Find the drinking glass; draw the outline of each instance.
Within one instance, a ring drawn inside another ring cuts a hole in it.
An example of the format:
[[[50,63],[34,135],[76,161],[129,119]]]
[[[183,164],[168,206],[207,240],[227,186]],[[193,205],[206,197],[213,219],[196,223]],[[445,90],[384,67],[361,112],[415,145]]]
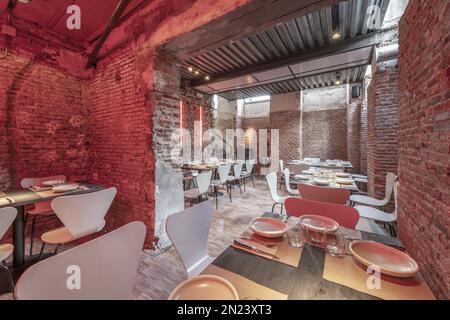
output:
[[[345,246],[345,240],[343,235],[338,230],[337,232],[331,233],[327,233],[325,237],[326,237],[325,249],[328,254],[335,257],[342,257],[344,256]]]
[[[301,248],[304,246],[305,242],[305,231],[302,225],[300,224],[298,219],[296,219],[291,218],[288,222],[289,227],[287,232],[288,240],[289,243],[292,247]]]

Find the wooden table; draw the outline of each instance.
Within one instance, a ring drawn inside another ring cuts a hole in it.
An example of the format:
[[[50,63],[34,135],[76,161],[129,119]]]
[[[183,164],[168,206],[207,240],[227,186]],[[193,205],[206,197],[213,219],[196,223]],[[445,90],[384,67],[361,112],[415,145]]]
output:
[[[308,165],[311,167],[329,167],[337,169],[351,170],[354,169],[353,165],[349,162],[343,162],[342,165],[338,166],[330,165],[332,164],[325,162],[327,161],[313,162],[308,162],[301,160],[302,161],[294,162],[292,161],[288,163],[288,165],[292,165],[301,164]]]
[[[308,244],[304,247],[300,263],[300,267],[296,268],[290,266],[230,247],[214,260],[213,264],[217,266],[235,273],[262,285],[277,291],[288,295],[288,299],[293,300],[347,299],[368,300],[377,300],[377,298],[341,285],[323,279],[324,262],[326,253],[324,249],[312,246]],[[370,240],[399,246],[403,246],[398,239],[364,232],[360,231],[364,240]],[[263,216],[280,217],[280,215],[274,215],[267,213]]]
[[[25,206],[28,205],[43,201],[48,201],[61,196],[83,194],[101,190],[106,188],[104,186],[85,183],[80,183],[80,185],[89,187],[89,190],[76,190],[74,191],[46,196],[42,196],[35,192],[28,189],[12,190],[5,192],[5,197],[13,200],[13,203],[0,205],[0,208],[5,207],[15,207],[17,210],[17,216],[13,223],[13,242],[14,246],[13,257],[13,269],[19,272],[24,268],[26,263],[25,254],[25,229],[24,216]]]
[[[359,192],[359,189],[354,180],[353,183],[350,185],[342,184],[338,184],[334,182],[332,182],[327,186],[322,186],[320,187],[337,188],[341,188],[349,190],[352,192]],[[301,183],[311,185],[318,186],[311,181],[313,180],[296,180],[295,178],[289,182],[292,184],[296,184],[294,185],[303,184]],[[313,177],[312,175],[311,178]]]

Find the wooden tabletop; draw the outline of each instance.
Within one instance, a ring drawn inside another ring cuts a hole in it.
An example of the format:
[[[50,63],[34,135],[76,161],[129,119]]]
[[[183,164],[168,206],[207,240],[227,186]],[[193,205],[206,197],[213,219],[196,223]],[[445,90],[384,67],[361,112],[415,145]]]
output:
[[[51,195],[43,195],[36,192],[28,189],[24,189],[12,190],[5,192],[3,198],[13,200],[9,203],[1,203],[0,208],[5,207],[16,207],[23,206],[31,204],[42,201],[46,201],[51,200],[57,197],[65,195],[71,195],[88,193],[101,190],[106,188],[105,186],[87,183],[80,183],[80,186],[85,186],[90,188],[86,190],[82,190],[78,189],[73,191],[62,193],[55,193]]]
[[[358,186],[356,184],[354,180],[353,183],[351,185],[339,184],[332,182],[328,185],[326,186],[322,186],[320,187],[333,188],[341,188],[356,192],[360,191],[359,190]],[[295,178],[290,181],[291,184],[299,185],[297,184],[306,184],[311,185],[318,186],[311,181],[313,180],[297,180]],[[311,176],[311,179],[314,177],[312,176]]]
[[[329,299],[334,300],[338,299],[367,300],[376,300],[377,298],[341,285],[323,279],[324,263],[326,254],[324,249],[316,247],[306,244],[303,251],[299,267],[295,268],[279,262],[267,259],[230,247],[214,260],[213,264],[219,267],[226,269],[262,285],[277,291],[288,295],[288,299],[293,300],[314,300]],[[398,239],[367,233],[361,231],[362,239],[371,240],[401,247],[404,246]],[[265,214],[266,217],[271,214]]]
[[[354,168],[352,164],[349,162],[343,162],[342,165],[330,165],[332,164],[325,162],[327,161],[313,162],[300,161],[296,162],[292,161],[287,164],[290,165],[303,164],[308,165],[312,167],[332,167],[338,169],[344,168],[347,169],[352,169]]]

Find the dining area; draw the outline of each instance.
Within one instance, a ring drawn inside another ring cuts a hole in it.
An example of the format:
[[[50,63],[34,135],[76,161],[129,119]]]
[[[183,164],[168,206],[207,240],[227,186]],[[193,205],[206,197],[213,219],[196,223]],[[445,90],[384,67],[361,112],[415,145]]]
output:
[[[266,315],[296,305],[289,301],[331,300],[372,301],[450,301],[449,214],[450,210],[448,84],[446,70],[448,57],[447,2],[350,0],[322,1],[198,0],[174,1],[114,0],[98,2],[81,0],[68,7],[56,0],[40,1],[0,0],[0,227],[0,301],[33,300],[144,300],[181,317],[196,306],[211,306],[211,316],[221,313],[212,306],[224,306],[223,316],[238,313],[235,306],[267,306]]]

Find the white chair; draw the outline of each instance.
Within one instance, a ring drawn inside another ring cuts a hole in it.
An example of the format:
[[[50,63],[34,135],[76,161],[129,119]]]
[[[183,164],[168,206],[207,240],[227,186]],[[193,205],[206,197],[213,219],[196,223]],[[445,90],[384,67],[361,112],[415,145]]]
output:
[[[388,224],[391,235],[395,237],[396,235],[394,224],[396,223],[397,219],[397,209],[398,205],[397,201],[398,191],[399,182],[396,182],[393,187],[394,199],[395,207],[394,212],[390,213],[385,212],[372,207],[364,206],[355,206],[355,209],[359,212],[360,216],[369,219],[382,222]]]
[[[290,197],[283,197],[278,195],[277,190],[277,174],[275,173],[271,173],[267,175],[266,176],[266,180],[268,184],[272,199],[273,199],[274,203],[272,207],[272,214],[274,211],[274,209],[277,204],[281,204],[281,209],[280,213],[282,214],[285,200],[289,198]]]
[[[213,205],[208,200],[178,213],[173,214],[168,217],[166,223],[166,230],[169,237],[181,258],[183,264],[188,274],[189,278],[200,274],[215,258],[208,256],[207,246],[207,242],[211,223],[213,215]]]
[[[377,207],[381,209],[388,204],[392,196],[393,189],[395,181],[397,180],[397,176],[393,173],[389,172],[386,177],[385,193],[385,197],[381,200],[367,196],[361,195],[354,195],[350,196],[350,203],[353,207],[355,203],[358,204],[370,206]]]
[[[136,221],[123,226],[109,233],[40,262],[27,269],[18,280],[15,291],[16,298],[22,300],[109,300],[120,300],[129,299],[134,282],[145,238],[146,228],[144,224]]]
[[[42,243],[40,254],[41,257],[46,244],[56,245],[55,252],[56,254],[60,245],[65,244],[88,235],[90,235],[102,230],[105,225],[105,216],[113,201],[117,192],[115,187],[110,188],[90,193],[77,195],[63,196],[53,199],[51,205],[54,211],[64,226],[60,228],[44,233],[41,237]]]
[[[192,206],[193,201],[197,199],[199,201],[200,201],[202,196],[205,195],[207,200],[208,198],[207,193],[208,191],[212,175],[212,171],[209,170],[198,174],[195,179],[196,181],[197,188],[195,188],[189,189],[184,192],[184,197],[188,199],[190,203],[190,206]]]
[[[280,172],[279,170],[280,180],[280,188],[279,186],[280,190],[284,181],[284,162],[283,160],[279,160],[279,168]]]
[[[4,236],[11,225],[15,219],[17,215],[17,210],[11,207],[8,207],[0,209],[0,240]],[[14,292],[14,283],[10,272],[7,266],[6,260],[11,254],[13,252],[14,246],[10,244],[0,244],[0,266],[7,274],[10,287],[11,291]]]
[[[30,247],[29,251],[30,257],[33,253],[33,247],[34,241],[35,227],[36,221],[38,217],[47,217],[55,215],[51,206],[51,201],[43,201],[41,202],[36,202],[33,208],[27,210],[26,214],[26,221],[28,220],[28,216],[32,218],[31,230],[30,235]],[[51,176],[36,178],[28,178],[22,179],[21,184],[21,188],[27,188],[31,186],[42,186],[43,182],[53,180],[67,181],[66,176],[62,175],[57,175],[55,176]]]
[[[230,188],[230,201],[232,201],[231,196],[232,192],[231,192],[234,186],[238,185],[240,192],[241,196],[242,194],[241,181],[241,175],[244,162],[245,161],[238,161],[237,163],[233,165],[233,175],[229,175],[227,179],[227,183]]]
[[[227,184],[227,180],[231,169],[231,164],[223,164],[225,165],[220,165],[218,168],[219,180],[213,180],[209,183],[214,189],[214,193],[216,204],[216,210],[218,206],[218,193],[219,187],[223,186],[227,188],[227,192],[230,197],[230,201],[231,201],[231,197],[229,189]]]
[[[291,188],[290,181],[290,172],[289,168],[287,168],[284,170],[284,174],[285,184],[287,190],[290,194],[299,196],[300,194],[300,192],[298,190],[294,189]]]
[[[249,160],[246,160],[245,163],[245,171],[244,169],[241,173],[242,180],[244,184],[244,191],[246,191],[246,181],[250,179],[252,183],[254,188],[255,188],[254,177],[253,171],[255,163],[255,160],[253,159]]]

